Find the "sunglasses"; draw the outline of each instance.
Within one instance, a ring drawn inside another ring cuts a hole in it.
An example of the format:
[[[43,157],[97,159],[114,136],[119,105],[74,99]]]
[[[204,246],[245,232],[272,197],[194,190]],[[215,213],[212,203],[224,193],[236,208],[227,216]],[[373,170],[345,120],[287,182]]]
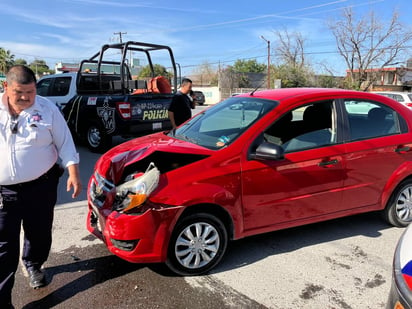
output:
[[[17,134],[18,130],[18,115],[15,115],[11,116],[11,118],[10,129],[12,134]]]

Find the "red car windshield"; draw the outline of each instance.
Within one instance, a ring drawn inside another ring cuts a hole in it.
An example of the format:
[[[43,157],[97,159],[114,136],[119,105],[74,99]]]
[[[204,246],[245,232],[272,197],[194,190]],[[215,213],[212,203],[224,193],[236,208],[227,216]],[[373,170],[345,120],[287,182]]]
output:
[[[220,149],[228,145],[238,138],[241,134],[262,117],[278,105],[278,102],[274,101],[249,97],[232,97],[225,100],[197,115],[183,125],[176,129],[176,131],[171,131],[168,135],[175,138],[183,140],[214,150]]]

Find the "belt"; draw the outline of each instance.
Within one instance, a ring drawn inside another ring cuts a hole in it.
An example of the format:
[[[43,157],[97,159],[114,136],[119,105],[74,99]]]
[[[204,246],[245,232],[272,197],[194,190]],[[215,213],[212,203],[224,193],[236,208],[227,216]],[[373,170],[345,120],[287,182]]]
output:
[[[59,164],[55,163],[48,171],[37,178],[33,180],[16,184],[8,185],[0,185],[0,187],[3,187],[11,189],[15,188],[19,188],[42,181],[46,180],[53,177],[58,178],[63,175],[64,170]]]
[[[35,181],[44,179],[48,179],[50,177],[54,176],[58,176],[57,178],[61,176],[59,173],[61,167],[56,163],[45,173],[36,179],[31,181]]]

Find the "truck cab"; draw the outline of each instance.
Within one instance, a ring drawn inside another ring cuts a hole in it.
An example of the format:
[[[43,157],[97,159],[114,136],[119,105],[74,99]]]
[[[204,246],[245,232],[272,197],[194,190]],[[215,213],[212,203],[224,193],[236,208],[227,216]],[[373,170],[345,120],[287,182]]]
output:
[[[40,78],[37,83],[37,94],[41,96],[46,97],[56,104],[62,110],[66,104],[77,94],[77,90],[76,83],[77,73],[70,73],[62,73],[50,75],[46,75]]]

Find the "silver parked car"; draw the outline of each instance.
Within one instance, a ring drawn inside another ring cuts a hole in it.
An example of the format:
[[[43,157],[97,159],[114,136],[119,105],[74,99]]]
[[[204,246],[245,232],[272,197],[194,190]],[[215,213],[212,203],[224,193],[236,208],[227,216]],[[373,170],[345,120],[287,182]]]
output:
[[[374,93],[386,96],[391,98],[399,102],[404,104],[409,107],[412,108],[412,93],[408,92],[395,92],[384,91],[380,92],[374,92]]]

